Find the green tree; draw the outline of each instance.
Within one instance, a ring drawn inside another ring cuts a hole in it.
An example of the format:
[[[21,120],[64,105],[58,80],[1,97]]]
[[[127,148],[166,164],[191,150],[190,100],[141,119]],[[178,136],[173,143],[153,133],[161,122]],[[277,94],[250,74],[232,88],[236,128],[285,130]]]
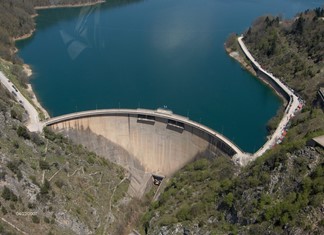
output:
[[[40,160],[39,162],[39,166],[41,170],[50,170],[50,166],[49,163],[43,160]]]
[[[41,194],[44,195],[49,193],[50,188],[50,184],[48,180],[46,178],[44,182],[44,183],[41,188],[40,191]]]

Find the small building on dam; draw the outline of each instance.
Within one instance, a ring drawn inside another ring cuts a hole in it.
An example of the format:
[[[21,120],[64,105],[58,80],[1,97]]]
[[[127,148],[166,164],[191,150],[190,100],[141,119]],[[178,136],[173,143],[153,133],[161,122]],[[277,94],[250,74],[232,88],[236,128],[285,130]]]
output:
[[[171,111],[162,109],[155,110],[135,109],[110,109],[108,110],[97,110],[74,113],[53,118],[46,121],[45,125],[51,128],[53,131],[61,133],[78,144],[82,144],[90,150],[123,167],[131,173],[131,182],[129,192],[134,196],[140,197],[145,191],[146,185],[153,175],[162,176],[170,176],[187,164],[193,160],[202,153],[214,156],[221,153],[231,156],[244,154],[238,147],[225,137],[211,129],[198,123],[192,121],[185,117],[173,114]]]

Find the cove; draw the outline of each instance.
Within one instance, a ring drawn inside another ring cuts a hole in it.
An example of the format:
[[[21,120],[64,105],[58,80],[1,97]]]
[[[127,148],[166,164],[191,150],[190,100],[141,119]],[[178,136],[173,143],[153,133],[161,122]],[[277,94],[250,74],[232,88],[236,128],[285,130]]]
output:
[[[166,106],[174,112],[210,127],[225,135],[245,151],[254,152],[264,143],[267,135],[266,124],[276,113],[281,103],[280,98],[268,87],[244,70],[225,53],[223,43],[231,32],[244,32],[258,16],[268,14],[281,15],[285,18],[293,17],[297,12],[320,6],[320,1],[305,2],[301,0],[275,1],[205,0],[149,0],[145,1],[135,0],[108,0],[107,3],[88,7],[42,10],[38,11],[36,32],[31,38],[17,42],[20,57],[33,68],[32,85],[40,101],[52,116],[92,109],[115,108],[142,108],[155,109]]]

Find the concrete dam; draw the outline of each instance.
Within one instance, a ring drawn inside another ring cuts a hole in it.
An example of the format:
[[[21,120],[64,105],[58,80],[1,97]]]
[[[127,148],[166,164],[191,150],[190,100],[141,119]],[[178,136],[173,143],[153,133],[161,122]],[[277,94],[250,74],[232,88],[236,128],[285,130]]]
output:
[[[185,117],[173,114],[171,111],[162,109],[155,110],[135,109],[111,109],[107,110],[97,110],[74,113],[57,117],[47,120],[44,124],[52,129],[53,131],[61,133],[78,144],[82,144],[88,149],[125,168],[131,175],[131,182],[129,192],[131,195],[140,197],[144,193],[147,183],[152,177],[152,175],[164,177],[170,176],[187,164],[192,161],[201,154],[212,156],[222,153],[231,157],[244,155],[244,153],[234,144],[224,136],[207,127],[192,121]]]

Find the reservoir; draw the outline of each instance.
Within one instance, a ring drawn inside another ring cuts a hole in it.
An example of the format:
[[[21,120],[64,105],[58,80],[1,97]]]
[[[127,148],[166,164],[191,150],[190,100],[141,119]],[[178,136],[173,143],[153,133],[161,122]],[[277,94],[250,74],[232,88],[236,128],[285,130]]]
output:
[[[141,108],[154,109],[164,107],[214,129],[230,139],[245,151],[254,152],[266,141],[266,124],[276,113],[282,103],[272,90],[240,67],[238,63],[228,56],[223,45],[230,32],[243,33],[258,16],[268,14],[279,15],[285,18],[290,18],[300,11],[320,6],[321,1],[286,0],[288,1],[249,0],[245,1],[236,0],[108,0],[103,4],[79,8],[50,9],[38,11],[36,31],[31,38],[17,42],[20,57],[32,67],[33,73],[31,82],[34,90],[42,104],[52,116],[92,109],[127,108]]]

